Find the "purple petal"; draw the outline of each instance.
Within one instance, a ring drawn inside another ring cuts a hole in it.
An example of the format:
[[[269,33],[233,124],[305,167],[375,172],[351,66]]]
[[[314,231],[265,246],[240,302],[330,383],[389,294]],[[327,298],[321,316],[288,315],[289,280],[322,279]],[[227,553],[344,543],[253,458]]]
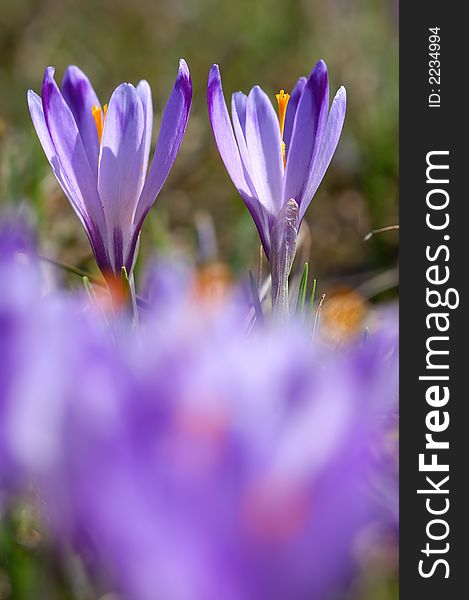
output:
[[[152,138],[153,120],[153,110],[151,88],[147,81],[143,80],[139,82],[136,88],[138,94],[142,102],[145,120],[145,149],[144,172],[146,175],[148,164]]]
[[[250,195],[251,191],[245,177],[239,150],[236,141],[223,94],[221,79],[218,65],[213,65],[209,74],[207,93],[207,97],[209,117],[217,146],[228,173],[238,191],[242,194]]]
[[[110,100],[103,131],[98,178],[98,189],[103,204],[108,230],[109,243],[116,271],[120,271],[125,247],[129,243],[132,232],[133,217],[143,185],[145,174],[143,169],[145,156],[145,117],[142,103],[133,84],[121,84],[114,92]],[[119,239],[124,248],[117,249],[115,241]]]
[[[96,181],[91,169],[73,114],[62,96],[54,79],[54,69],[50,66],[45,72],[42,90],[42,103],[45,121],[50,137],[52,148],[43,146],[47,154],[54,151],[58,164],[54,171],[59,171],[64,182],[64,189],[77,213],[83,220],[95,253],[99,268],[106,268],[108,261],[102,241],[106,239],[106,229],[103,210],[98,192],[96,188]]]
[[[41,98],[30,89],[27,94],[27,99],[30,112],[33,123],[40,142],[53,171],[59,183],[70,202],[74,210],[84,227],[95,253],[101,255],[100,262],[107,265],[107,259],[105,255],[102,251],[103,247],[103,241],[98,231],[95,231],[94,225],[88,215],[81,196],[76,194],[76,190],[70,189],[67,183],[59,160],[56,154],[45,120]]]
[[[246,124],[247,96],[240,92],[233,94],[232,99],[232,114],[236,139],[233,135],[233,130],[224,98],[220,74],[218,65],[213,65],[209,75],[207,94],[209,116],[216,143],[225,166],[231,178],[248,209],[258,230],[259,235],[267,256],[270,252],[270,222],[274,218],[259,201],[249,174],[249,158],[245,136]]]
[[[158,140],[153,159],[143,191],[139,200],[134,222],[135,225],[140,227],[148,211],[152,206],[166,179],[175,160],[182,141],[187,124],[192,100],[192,84],[188,67],[185,61],[180,59],[178,74],[171,94],[164,111],[160,128]]]
[[[220,74],[218,65],[213,65],[210,71],[207,92],[208,112],[217,147],[230,177],[246,205],[258,230],[261,241],[268,257],[270,251],[269,224],[273,217],[259,202],[248,172],[248,162],[247,147],[243,143],[244,135],[241,131],[237,132],[239,148],[234,135],[232,126],[224,98]],[[246,109],[242,97],[247,97],[240,93],[233,96],[236,105],[233,111],[233,120],[235,124],[235,129],[245,129]],[[242,159],[240,153],[241,144],[243,147],[242,151],[246,156]]]
[[[282,201],[282,184],[284,171],[281,144],[280,130],[277,116],[269,99],[259,86],[255,86],[251,91],[248,98],[246,120],[246,138],[250,162],[250,175],[260,201],[271,213],[276,214],[280,211]]]
[[[250,161],[246,141],[246,130],[247,96],[241,92],[237,92],[232,95],[232,113],[233,125],[242,163],[244,176],[247,184],[250,191],[249,195],[243,192],[240,193],[257,227],[265,252],[268,258],[270,251],[270,226],[274,219],[274,217],[259,201],[253,184],[250,175]]]
[[[54,147],[45,120],[41,97],[30,89],[27,94],[28,105],[33,124],[45,154],[58,181],[81,221],[86,214],[81,197],[77,197],[68,187],[63,174],[60,163],[56,155]]]
[[[231,106],[232,110],[232,115],[234,124],[238,123],[237,127],[235,124],[235,132],[239,144],[237,129],[240,134],[242,139],[246,140],[246,123],[247,103],[248,99],[247,95],[240,91],[232,94],[232,102]]]
[[[300,207],[303,201],[307,202],[311,199],[306,199],[306,188],[312,173],[327,119],[328,103],[329,94],[327,68],[325,63],[321,59],[312,72],[305,86],[298,105],[294,122],[290,146],[287,150],[287,163],[286,167],[283,198],[284,202],[292,198],[296,200]]]
[[[233,126],[238,147],[242,161],[244,165],[245,169],[249,171],[249,167],[250,163],[249,158],[246,141],[246,124],[247,102],[247,96],[241,92],[237,92],[232,95],[232,101],[231,105],[232,113]]]
[[[319,186],[331,161],[340,137],[345,117],[346,109],[346,90],[342,86],[337,92],[332,103],[328,118],[326,127],[310,179],[305,189],[304,195],[304,199],[300,207],[300,220],[303,218],[304,214]]]
[[[69,188],[59,160],[56,154],[45,120],[41,98],[30,89],[27,95],[28,105],[33,123],[40,142],[53,171],[57,179],[84,228],[93,250],[98,264],[102,271],[106,272],[110,270],[110,264],[102,235],[90,218],[84,206],[82,198]]]
[[[95,121],[92,114],[92,107],[95,106],[101,107],[99,100],[89,80],[83,72],[77,66],[69,66],[65,73],[62,84],[62,94],[72,112],[82,139],[93,173],[97,178],[99,147],[99,141]]]
[[[290,145],[294,121],[299,101],[307,81],[307,77],[300,77],[291,93],[289,102],[288,102],[285,120],[283,140],[288,151]]]
[[[148,175],[139,199],[133,222],[133,231],[132,238],[125,257],[125,265],[129,273],[135,262],[135,257],[141,228],[146,215],[153,204],[167,177],[176,157],[184,135],[190,111],[192,99],[192,82],[187,64],[182,58],[179,62],[178,74],[171,94],[164,111],[157,144]]]
[[[91,218],[102,214],[102,209],[96,187],[96,182],[91,170],[83,144],[75,120],[71,111],[60,92],[54,79],[54,69],[50,66],[45,72],[42,90],[42,101],[45,119],[53,147],[62,167],[63,172],[68,188],[77,198],[81,198],[83,205]]]

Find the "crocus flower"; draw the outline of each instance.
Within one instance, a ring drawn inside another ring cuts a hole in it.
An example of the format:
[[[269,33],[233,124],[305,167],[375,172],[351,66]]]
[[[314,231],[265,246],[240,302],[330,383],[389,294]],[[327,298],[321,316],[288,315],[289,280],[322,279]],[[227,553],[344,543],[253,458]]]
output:
[[[30,90],[27,97],[31,115],[37,134],[56,177],[85,229],[99,267],[105,276],[119,275],[124,265],[130,274],[135,261],[140,230],[146,215],[153,204],[172,167],[184,135],[192,100],[192,87],[189,70],[185,61],[181,59],[177,77],[163,115],[158,139],[152,163],[147,173],[152,136],[153,114],[151,89],[147,81],[142,81],[135,87],[127,82],[119,85],[113,93],[108,105],[102,106],[87,76],[77,66],[69,66],[65,73],[61,89],[55,84],[53,67],[46,68],[42,88],[42,98]]]
[[[326,64],[320,59],[308,79],[301,76],[290,95],[281,90],[277,97],[279,111],[277,115],[266,93],[258,86],[253,87],[248,96],[240,92],[233,93],[231,103],[232,123],[225,102],[218,65],[213,65],[209,75],[207,96],[209,116],[220,155],[231,178],[252,216],[271,267],[275,287],[283,287],[282,279],[288,277],[295,251],[296,236],[303,217],[329,165],[339,140],[345,116],[346,94],[344,86],[338,89],[329,111],[329,90]],[[274,289],[274,295],[281,292]]]

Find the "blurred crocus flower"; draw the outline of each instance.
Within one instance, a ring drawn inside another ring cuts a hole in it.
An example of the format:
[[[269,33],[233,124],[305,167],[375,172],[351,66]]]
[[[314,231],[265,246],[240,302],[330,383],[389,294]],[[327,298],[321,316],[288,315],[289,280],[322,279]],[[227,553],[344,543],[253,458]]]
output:
[[[88,310],[89,301],[84,293],[70,294],[59,291],[44,293],[51,285],[43,280],[33,236],[25,221],[17,217],[6,218],[0,214],[0,279],[2,286],[0,297],[0,505],[2,492],[21,489],[32,473],[36,479],[40,472],[48,469],[60,452],[57,434],[67,389],[70,382],[70,369],[80,371],[76,358],[83,355],[83,340],[90,342],[99,335],[100,345],[107,336],[97,312]]]
[[[125,352],[97,353],[83,347],[86,356],[71,392],[61,432],[59,468],[45,490],[51,522],[61,539],[71,539],[84,555],[93,556],[93,570],[104,565],[121,597],[136,600],[199,600],[268,598],[274,600],[343,597],[344,587],[356,571],[353,546],[363,528],[382,519],[369,485],[383,417],[394,409],[396,386],[395,357],[391,354],[395,342],[380,334],[346,356],[319,355],[300,332],[277,331],[270,337],[248,341],[239,334],[239,323],[220,312],[216,318],[185,309],[168,308],[171,317],[149,323],[139,346],[127,340]]]
[[[10,450],[10,445],[5,425],[7,421],[5,417],[10,407],[11,389],[15,386],[18,372],[18,367],[24,354],[21,344],[20,332],[25,330],[24,324],[27,319],[34,318],[34,301],[39,295],[39,280],[37,270],[28,258],[28,254],[32,247],[30,237],[26,227],[17,220],[0,215],[0,281],[2,281],[2,290],[0,294],[0,505],[2,489],[11,486],[18,478]]]
[[[198,301],[191,290],[191,272],[166,267],[160,277],[150,272],[148,307],[137,331],[121,327],[108,329],[99,311],[72,293],[42,293],[37,265],[24,259],[22,236],[0,226],[0,279],[9,278],[6,293],[0,295],[0,492],[33,482],[49,532],[58,545],[73,544],[99,587],[96,597],[112,591],[124,600],[244,600],[267,598],[273,600],[341,598],[357,571],[356,542],[371,524],[387,525],[397,506],[395,467],[377,459],[396,409],[397,371],[395,317],[371,333],[365,345],[361,339],[345,348],[333,349],[312,342],[302,323],[293,321],[290,328],[259,329],[251,338],[245,335],[245,304],[238,298],[224,299],[216,310]],[[384,473],[391,506],[385,506],[374,490]]]
[[[246,340],[237,310],[205,311],[188,300],[159,307],[158,315],[149,314],[137,338],[125,335],[114,345],[101,341],[72,314],[68,315],[75,333],[73,353],[65,351],[60,372],[62,401],[48,409],[49,395],[41,394],[40,422],[28,413],[30,392],[18,399],[9,440],[15,440],[15,454],[36,469],[30,457],[41,455],[38,485],[48,523],[56,540],[71,542],[82,557],[92,557],[89,571],[110,586],[101,593],[112,591],[128,600],[198,600],[268,598],[274,600],[340,597],[357,569],[353,546],[364,528],[387,517],[371,491],[376,448],[383,442],[382,418],[395,409],[396,377],[395,337],[385,332],[373,334],[365,347],[360,344],[341,354],[313,347],[303,331],[280,329]],[[47,436],[49,452],[55,447],[55,457],[31,451],[43,436],[31,435],[39,428]],[[50,378],[42,382],[42,389],[50,390]]]
[[[136,257],[139,235],[145,216],[153,204],[171,169],[182,141],[189,115],[192,98],[192,87],[190,75],[186,62],[181,59],[177,77],[163,115],[158,139],[152,163],[147,173],[152,135],[153,118],[152,95],[148,82],[142,80],[136,87],[128,83],[120,84],[113,93],[108,105],[102,106],[87,76],[76,66],[67,67],[60,90],[54,79],[54,67],[46,68],[42,88],[42,98],[30,90],[28,94],[29,109],[37,134],[56,177],[84,227],[92,247],[98,266],[107,278],[120,274],[123,266],[131,273]]]
[[[288,277],[295,252],[296,237],[303,217],[330,163],[341,134],[346,108],[346,94],[344,86],[338,89],[329,111],[329,88],[326,64],[320,59],[308,79],[301,76],[290,95],[281,90],[278,96],[278,118],[268,96],[259,86],[253,87],[248,96],[240,92],[233,93],[231,103],[232,123],[225,102],[218,65],[213,65],[209,75],[207,95],[209,115],[217,146],[228,173],[250,212],[255,223],[272,270],[274,299],[281,291],[274,288],[283,286],[283,280]]]

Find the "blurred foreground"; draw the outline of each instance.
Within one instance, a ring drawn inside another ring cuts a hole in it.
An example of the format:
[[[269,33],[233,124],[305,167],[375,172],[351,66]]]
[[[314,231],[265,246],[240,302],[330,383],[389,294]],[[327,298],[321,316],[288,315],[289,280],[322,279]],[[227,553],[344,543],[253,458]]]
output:
[[[2,516],[0,590],[3,598],[102,598],[111,591],[128,600],[268,599],[315,598],[319,600],[390,597],[396,567],[397,503],[397,462],[396,427],[397,391],[396,317],[391,311],[366,315],[367,328],[339,340],[312,315],[294,317],[287,328],[254,318],[248,286],[227,289],[214,300],[212,287],[202,286],[190,267],[175,263],[155,263],[150,270],[140,306],[138,327],[126,312],[116,311],[95,286],[71,294],[45,281],[28,236],[8,222],[0,233],[0,279],[7,284],[0,300],[0,382],[0,476]]]

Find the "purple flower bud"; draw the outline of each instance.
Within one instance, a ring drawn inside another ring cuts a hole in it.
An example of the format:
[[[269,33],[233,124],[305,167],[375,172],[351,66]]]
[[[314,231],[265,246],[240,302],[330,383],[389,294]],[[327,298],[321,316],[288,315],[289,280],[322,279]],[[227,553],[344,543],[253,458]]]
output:
[[[40,141],[55,175],[86,231],[98,265],[106,278],[120,277],[123,265],[130,277],[136,257],[139,234],[145,218],[161,189],[174,162],[185,132],[192,101],[192,84],[186,62],[181,59],[178,74],[162,118],[159,136],[153,159],[147,173],[152,135],[153,117],[151,90],[148,82],[142,81],[135,87],[130,84],[122,84],[114,91],[108,105],[102,107],[86,75],[76,66],[68,67],[60,90],[54,79],[54,67],[46,68],[42,89],[42,98],[30,90],[27,95],[30,113]]]
[[[339,140],[345,116],[346,93],[343,87],[338,90],[329,110],[329,92],[327,68],[325,62],[320,59],[308,79],[301,77],[290,95],[280,92],[277,97],[279,104],[279,120],[268,97],[259,86],[255,86],[247,96],[241,92],[233,93],[231,106],[232,118],[231,122],[224,98],[218,65],[213,65],[210,71],[207,91],[208,111],[214,135],[221,157],[232,180],[250,212],[257,228],[267,257],[271,263],[273,228],[282,209],[291,198],[298,203],[300,223],[329,166]]]

